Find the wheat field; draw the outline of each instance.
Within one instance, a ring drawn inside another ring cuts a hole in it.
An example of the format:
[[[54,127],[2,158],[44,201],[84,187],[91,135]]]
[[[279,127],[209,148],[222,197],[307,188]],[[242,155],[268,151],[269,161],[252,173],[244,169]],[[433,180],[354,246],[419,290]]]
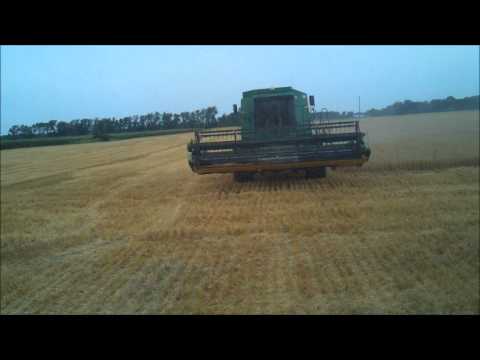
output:
[[[385,119],[362,119],[361,128],[367,131],[372,151],[371,161],[364,168],[330,171],[325,179],[306,180],[300,175],[265,175],[250,183],[234,183],[231,175],[198,175],[191,172],[186,162],[186,144],[192,134],[182,134],[121,141],[1,151],[1,314],[462,314],[479,313],[479,221],[478,111],[453,113],[412,115]]]

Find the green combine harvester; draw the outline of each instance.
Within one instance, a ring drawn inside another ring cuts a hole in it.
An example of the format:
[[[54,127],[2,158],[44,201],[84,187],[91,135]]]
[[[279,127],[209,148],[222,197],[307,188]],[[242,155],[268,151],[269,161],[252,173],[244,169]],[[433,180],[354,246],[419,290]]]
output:
[[[360,131],[358,120],[348,121],[330,121],[326,119],[313,119],[314,97],[289,87],[279,87],[277,88],[261,89],[244,92],[239,112],[242,123],[241,129],[215,130],[195,130],[193,140],[187,145],[189,165],[193,171],[199,174],[224,173],[233,173],[235,181],[249,181],[259,172],[292,170],[305,172],[308,178],[325,177],[327,167],[335,168],[342,166],[360,166],[368,160],[371,152],[364,140],[365,134]],[[234,113],[238,107],[234,104]]]

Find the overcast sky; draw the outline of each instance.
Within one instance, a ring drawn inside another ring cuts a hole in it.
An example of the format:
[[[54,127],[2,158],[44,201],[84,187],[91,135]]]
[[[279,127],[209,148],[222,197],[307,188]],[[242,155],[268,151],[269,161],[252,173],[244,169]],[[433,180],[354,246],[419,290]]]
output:
[[[315,96],[317,110],[323,107],[337,111],[357,111],[357,96],[361,96],[362,111],[373,107],[380,108],[399,100],[428,100],[450,96],[463,97],[479,94],[479,48],[475,46],[1,46],[1,130],[4,135],[13,124],[30,124],[54,119],[68,121],[79,118],[116,117],[159,111],[180,112],[216,105],[220,113],[231,111],[232,104],[240,102],[242,91],[273,86],[292,86]]]

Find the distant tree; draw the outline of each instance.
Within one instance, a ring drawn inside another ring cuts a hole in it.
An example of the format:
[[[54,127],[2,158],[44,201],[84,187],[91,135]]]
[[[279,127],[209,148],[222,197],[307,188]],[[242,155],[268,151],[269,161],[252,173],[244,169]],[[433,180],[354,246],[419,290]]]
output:
[[[56,129],[57,127],[56,135],[59,136],[65,136],[69,135],[70,125],[69,123],[63,121],[59,121],[57,124]]]
[[[173,125],[172,113],[163,113],[162,118],[163,128],[166,129],[171,129]]]
[[[179,128],[180,126],[180,119],[181,121],[180,115],[175,113],[174,115],[173,113],[172,128]]]
[[[205,110],[205,115],[204,113],[205,119],[205,126],[208,127],[212,127],[216,126],[216,116],[218,112],[216,107],[214,106],[212,107],[207,107]]]
[[[190,113],[186,112],[182,112],[181,114],[180,112],[180,127],[183,128],[188,128],[188,125],[190,117]]]
[[[94,138],[97,138],[103,141],[107,141],[110,140],[110,136],[108,134],[108,129],[109,125],[107,119],[103,119],[101,120],[96,120],[93,127],[93,134],[92,134]]]
[[[56,126],[57,120],[50,120],[48,123],[48,127],[47,134],[50,136],[52,136],[56,134]]]
[[[20,127],[17,125],[13,125],[9,130],[9,135],[13,137],[17,137],[22,134],[21,133]]]
[[[31,126],[21,125],[20,128],[20,132],[22,136],[23,137],[30,138],[34,136],[34,134]]]

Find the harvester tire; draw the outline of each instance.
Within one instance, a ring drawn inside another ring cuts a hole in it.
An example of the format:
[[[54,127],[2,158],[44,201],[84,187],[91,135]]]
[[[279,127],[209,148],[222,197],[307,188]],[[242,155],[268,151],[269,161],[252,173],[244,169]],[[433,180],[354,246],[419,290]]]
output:
[[[306,169],[306,178],[322,178],[326,177],[327,168],[324,166],[323,167]]]
[[[233,174],[234,180],[234,181],[239,182],[245,182],[252,181],[254,178],[254,173],[244,172],[236,172]]]

